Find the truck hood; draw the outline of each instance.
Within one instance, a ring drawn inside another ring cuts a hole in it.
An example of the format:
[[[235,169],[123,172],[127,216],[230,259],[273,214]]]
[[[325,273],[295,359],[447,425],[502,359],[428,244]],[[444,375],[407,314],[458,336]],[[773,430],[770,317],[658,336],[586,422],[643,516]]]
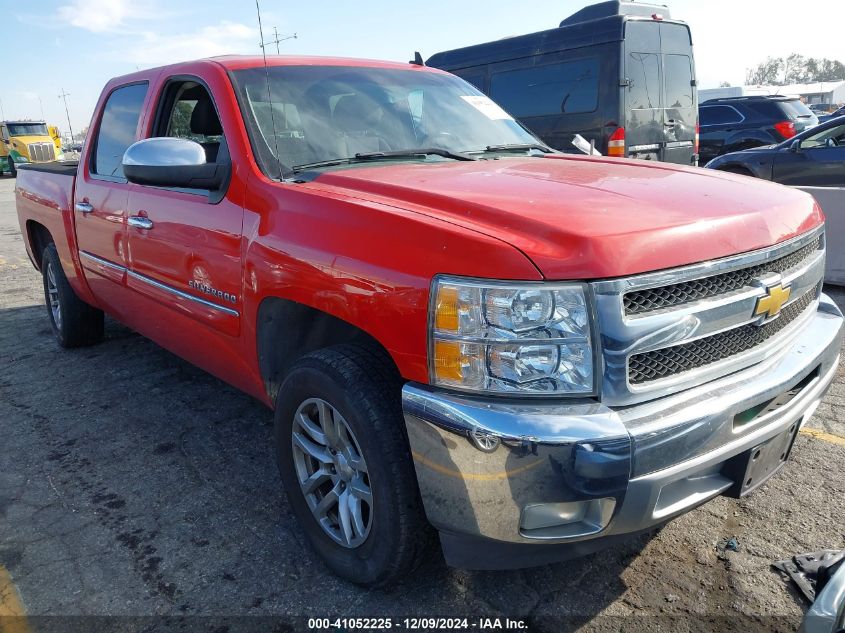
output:
[[[28,145],[34,143],[47,143],[54,144],[53,138],[48,136],[33,136],[17,136],[11,137],[11,141],[16,141],[24,145]]]
[[[628,275],[700,262],[773,245],[816,227],[824,220],[820,209],[808,194],[776,184],[721,172],[642,161],[558,155],[464,162],[384,164],[331,171],[321,174],[312,184],[348,195],[425,214],[510,243],[530,258],[545,278],[557,280],[603,278]]]

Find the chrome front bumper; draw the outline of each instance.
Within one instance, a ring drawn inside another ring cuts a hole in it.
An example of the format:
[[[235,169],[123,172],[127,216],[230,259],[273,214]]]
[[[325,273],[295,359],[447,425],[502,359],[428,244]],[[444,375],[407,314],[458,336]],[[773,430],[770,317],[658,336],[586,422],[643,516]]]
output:
[[[612,408],[588,399],[549,402],[482,399],[448,393],[410,382],[403,388],[403,409],[421,494],[429,521],[439,530],[447,562],[465,568],[496,568],[528,566],[593,551],[625,535],[640,532],[671,519],[721,493],[744,493],[753,487],[737,481],[732,467],[744,453],[805,423],[820,402],[836,371],[842,338],[843,315],[829,298],[822,294],[818,308],[797,338],[775,355],[758,364],[682,392],[629,407]]]
[[[834,574],[818,595],[802,621],[799,633],[837,633],[845,628],[845,565],[842,565]]]

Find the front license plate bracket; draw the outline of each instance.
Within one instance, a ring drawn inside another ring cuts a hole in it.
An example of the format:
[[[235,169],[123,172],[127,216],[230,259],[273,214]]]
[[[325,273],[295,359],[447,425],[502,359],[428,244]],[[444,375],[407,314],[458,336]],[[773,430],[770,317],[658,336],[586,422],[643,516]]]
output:
[[[761,485],[781,469],[789,458],[800,424],[800,420],[792,423],[787,429],[775,436],[737,455],[726,462],[721,473],[734,481],[734,485],[725,492],[725,496],[736,497],[742,497],[748,494]]]

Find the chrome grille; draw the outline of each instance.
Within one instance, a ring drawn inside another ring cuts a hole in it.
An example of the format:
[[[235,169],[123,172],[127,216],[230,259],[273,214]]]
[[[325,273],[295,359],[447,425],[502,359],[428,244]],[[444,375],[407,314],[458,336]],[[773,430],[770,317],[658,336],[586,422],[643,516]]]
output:
[[[763,343],[778,333],[798,318],[814,301],[818,293],[816,289],[807,293],[784,308],[778,318],[761,326],[750,324],[731,330],[680,345],[631,356],[629,360],[628,379],[631,384],[640,384],[672,376],[726,359],[751,349]]]
[[[607,406],[627,406],[674,393],[754,365],[794,340],[804,319],[793,312],[813,309],[824,274],[825,237],[822,226],[767,248],[691,265],[627,277],[592,282],[592,288],[601,343],[602,365],[601,400]],[[776,282],[790,288],[792,303],[784,307],[779,317],[759,327],[752,324],[759,301]],[[631,307],[630,299],[647,298],[649,308]]]
[[[784,274],[800,265],[822,246],[820,235],[813,240],[794,252],[764,263],[712,276],[657,288],[649,288],[625,294],[623,298],[625,314],[634,315],[662,309],[713,297],[748,287],[754,278],[769,272]]]
[[[47,162],[55,160],[55,145],[52,143],[33,143],[28,145],[29,156],[31,162]]]

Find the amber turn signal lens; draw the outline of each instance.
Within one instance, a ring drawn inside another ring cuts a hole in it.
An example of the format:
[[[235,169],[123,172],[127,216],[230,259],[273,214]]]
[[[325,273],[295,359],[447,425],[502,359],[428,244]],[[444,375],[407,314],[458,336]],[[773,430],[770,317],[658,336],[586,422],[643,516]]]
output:
[[[452,381],[461,382],[463,376],[462,363],[461,344],[456,341],[436,341],[434,347],[434,366],[436,377],[442,381]]]
[[[457,332],[459,323],[458,316],[458,289],[453,286],[440,286],[437,293],[435,313],[435,328],[440,331]]]

